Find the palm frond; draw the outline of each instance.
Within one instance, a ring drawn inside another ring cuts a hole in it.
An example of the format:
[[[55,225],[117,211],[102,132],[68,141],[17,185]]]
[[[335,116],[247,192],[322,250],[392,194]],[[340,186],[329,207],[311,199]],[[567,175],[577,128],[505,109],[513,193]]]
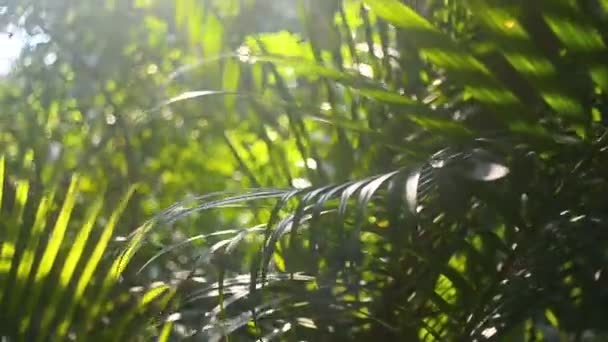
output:
[[[49,338],[62,340],[69,336],[84,336],[90,333],[90,329],[106,316],[108,305],[115,308],[122,300],[109,295],[109,291],[117,285],[119,273],[117,261],[129,262],[119,255],[113,264],[103,260],[119,218],[135,188],[128,191],[103,225],[98,225],[102,216],[103,198],[97,196],[83,217],[73,217],[73,210],[79,200],[78,191],[80,180],[78,175],[73,176],[67,192],[49,191],[40,193],[31,191],[30,183],[26,180],[18,180],[12,190],[10,178],[6,177],[3,157],[0,161],[0,187],[3,199],[1,218],[4,234],[2,238],[2,270],[0,277],[2,289],[2,316],[4,322],[0,334],[15,340],[45,340]],[[152,299],[144,296],[137,306],[142,309],[150,305]],[[124,318],[124,324],[134,318],[133,314]],[[63,198],[61,203],[56,202],[56,198]]]

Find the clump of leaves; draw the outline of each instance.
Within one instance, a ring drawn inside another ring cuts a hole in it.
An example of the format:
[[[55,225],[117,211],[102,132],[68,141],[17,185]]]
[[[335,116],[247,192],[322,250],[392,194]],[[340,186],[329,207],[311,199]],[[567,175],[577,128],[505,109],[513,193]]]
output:
[[[155,286],[135,296],[119,286],[121,276],[132,255],[132,251],[126,250],[122,253],[110,254],[112,241],[120,217],[135,189],[128,190],[116,207],[105,216],[103,194],[98,194],[88,207],[83,208],[84,215],[74,217],[74,209],[79,205],[81,180],[77,174],[72,177],[67,189],[32,189],[31,182],[25,179],[10,180],[5,171],[4,158],[0,158],[0,221],[2,234],[0,240],[0,310],[3,323],[0,329],[0,336],[19,341],[34,341],[78,339],[122,340],[136,336],[143,337],[149,322],[140,318],[143,313],[151,314],[151,304],[157,305],[169,293],[167,285]]]

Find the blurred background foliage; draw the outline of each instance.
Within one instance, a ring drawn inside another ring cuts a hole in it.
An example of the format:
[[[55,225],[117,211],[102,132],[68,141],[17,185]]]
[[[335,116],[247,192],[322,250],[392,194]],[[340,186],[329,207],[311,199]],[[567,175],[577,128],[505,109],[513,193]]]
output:
[[[608,288],[605,274],[608,261],[607,153],[608,59],[608,2],[604,0],[105,0],[101,1],[5,0],[0,2],[1,43],[23,47],[0,79],[1,226],[0,233],[1,336],[13,340],[57,340],[328,341],[381,339],[411,341],[603,341],[608,339]],[[21,308],[19,299],[31,293]]]

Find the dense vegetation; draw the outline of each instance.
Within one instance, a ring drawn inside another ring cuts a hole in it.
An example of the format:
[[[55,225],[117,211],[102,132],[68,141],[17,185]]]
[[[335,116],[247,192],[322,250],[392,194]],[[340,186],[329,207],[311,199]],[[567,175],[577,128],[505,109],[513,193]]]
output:
[[[17,341],[75,340],[312,341],[368,340],[405,341],[601,341],[608,339],[608,170],[608,0],[82,0],[3,0],[0,4],[0,33],[24,46],[10,72],[0,78],[0,337]]]

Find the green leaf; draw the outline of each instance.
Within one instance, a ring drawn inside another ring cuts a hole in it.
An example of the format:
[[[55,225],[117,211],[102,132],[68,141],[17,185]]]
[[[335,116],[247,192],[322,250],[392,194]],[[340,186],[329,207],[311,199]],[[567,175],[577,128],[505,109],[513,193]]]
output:
[[[534,119],[530,116],[526,117],[525,113],[527,112],[511,91],[502,86],[493,75],[491,71],[465,48],[455,42],[447,35],[437,29],[423,17],[407,6],[397,0],[367,0],[366,4],[379,16],[408,33],[408,37],[415,45],[423,56],[439,67],[445,69],[453,79],[458,81],[475,99],[487,106],[487,108],[499,114],[513,130],[517,129],[520,120],[529,121]]]
[[[34,286],[25,303],[26,313],[21,322],[20,327],[20,333],[25,334],[31,323],[36,311],[36,304],[38,301],[46,280],[54,264],[61,245],[62,245],[65,234],[76,200],[76,192],[78,185],[79,178],[76,174],[72,179],[69,188],[64,200],[61,210],[53,228],[50,233],[50,238],[43,253],[33,278]]]
[[[222,80],[222,88],[226,91],[230,93],[237,93],[239,85],[240,77],[240,64],[232,59],[227,59],[223,67]],[[227,96],[225,99],[225,103],[226,109],[230,112],[235,112],[235,104],[236,98],[233,96]]]
[[[224,29],[218,17],[212,13],[208,12],[206,15],[206,19],[202,27],[203,32],[202,33],[201,42],[203,46],[203,57],[214,57],[220,55],[222,49],[223,43]],[[197,24],[200,25],[200,22]]]
[[[83,224],[76,234],[76,238],[71,247],[61,269],[59,277],[59,285],[52,292],[48,306],[44,313],[42,318],[38,340],[43,341],[49,332],[48,329],[53,319],[55,318],[59,304],[66,294],[64,292],[67,288],[74,275],[77,264],[82,259],[86,244],[90,236],[103,205],[103,198],[99,197],[90,208]]]
[[[108,222],[102,230],[93,250],[89,256],[80,276],[76,283],[74,292],[70,298],[70,302],[64,309],[63,319],[60,323],[54,335],[57,340],[63,340],[65,337],[72,322],[74,313],[78,304],[97,269],[110,240],[120,216],[126,207],[129,200],[135,190],[132,186],[120,201],[117,207],[112,214]],[[97,318],[101,310],[101,305],[108,292],[124,269],[124,265],[129,261],[130,255],[125,255],[121,254],[115,259],[104,280],[101,287],[96,295],[90,303],[90,310],[86,319],[86,326],[80,329],[83,330],[92,325]]]

